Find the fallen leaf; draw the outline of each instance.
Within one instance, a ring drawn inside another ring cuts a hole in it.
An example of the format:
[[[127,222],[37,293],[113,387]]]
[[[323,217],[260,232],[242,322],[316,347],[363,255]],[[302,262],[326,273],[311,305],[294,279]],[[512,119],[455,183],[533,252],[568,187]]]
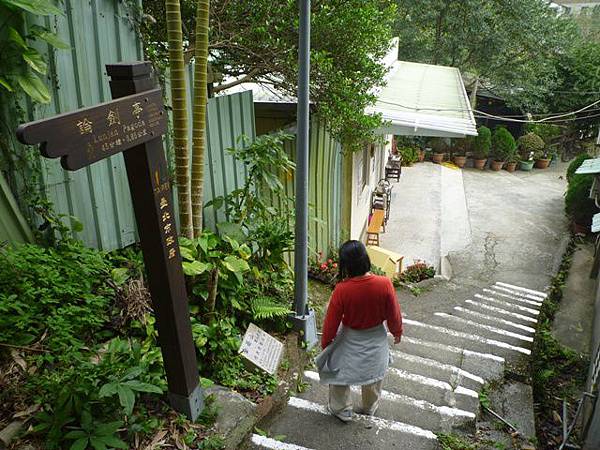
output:
[[[167,433],[167,430],[161,430],[156,433],[149,445],[147,446],[146,446],[144,450],[153,450],[157,447],[159,447],[165,444],[164,440],[163,440]]]
[[[25,410],[16,412],[13,416],[13,418],[19,418],[31,416],[31,415],[39,410],[40,406],[39,404],[36,404],[31,406]]]
[[[25,361],[22,357],[15,349],[11,349],[10,353],[13,360],[16,364],[20,366],[23,371],[27,371],[27,365]]]
[[[552,417],[555,423],[560,424],[562,424],[562,419],[558,413],[554,410],[552,412]]]

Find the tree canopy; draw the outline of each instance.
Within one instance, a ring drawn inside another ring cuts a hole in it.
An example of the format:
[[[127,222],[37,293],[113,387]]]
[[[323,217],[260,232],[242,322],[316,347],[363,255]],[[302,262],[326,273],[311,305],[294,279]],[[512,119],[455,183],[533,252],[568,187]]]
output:
[[[397,7],[392,0],[313,0],[311,26],[311,100],[320,116],[325,119],[335,136],[346,144],[355,145],[370,136],[380,119],[364,115],[364,109],[375,100],[373,89],[383,83],[385,68],[379,63],[389,49]],[[228,86],[232,80],[255,81],[265,82],[286,93],[295,94],[297,82],[298,12],[296,0],[258,0],[250,2],[243,0],[211,0],[209,54],[213,74],[222,74],[225,78],[222,86],[215,85],[216,92]],[[156,59],[165,52],[164,0],[144,0],[145,13],[150,15],[159,22],[145,28],[145,39],[149,52]],[[184,41],[193,42],[195,0],[182,0],[182,13],[184,24]]]
[[[547,94],[559,84],[555,61],[571,44],[576,31],[575,23],[567,17],[560,17],[544,0],[397,0],[398,14],[395,29],[400,38],[400,58],[420,62],[456,66],[466,75],[481,82],[495,93],[505,98],[510,105],[525,110],[543,111],[547,106]]]

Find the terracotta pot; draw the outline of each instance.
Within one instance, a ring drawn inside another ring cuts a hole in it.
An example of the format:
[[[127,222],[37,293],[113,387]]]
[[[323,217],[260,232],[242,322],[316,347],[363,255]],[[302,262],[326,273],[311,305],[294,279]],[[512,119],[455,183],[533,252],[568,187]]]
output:
[[[425,151],[423,150],[419,150],[418,153],[418,158],[419,162],[423,162],[425,159]]]
[[[463,168],[465,166],[466,162],[466,156],[454,156],[453,160],[455,165],[459,167],[459,168]]]
[[[509,172],[511,173],[515,171],[516,170],[517,162],[509,162],[508,164],[507,162],[505,169]]]
[[[432,161],[435,163],[441,163],[444,161],[445,153],[433,153],[432,157]]]
[[[539,159],[535,161],[535,167],[539,169],[545,169],[549,166],[550,162],[550,159]]]
[[[492,161],[490,166],[491,170],[496,171],[500,171],[502,168],[504,164],[504,162],[502,161]]]
[[[483,170],[487,161],[487,159],[474,159],[474,168],[478,169]]]
[[[588,226],[582,225],[578,223],[574,222],[572,222],[572,227],[573,233],[578,234],[587,235],[590,231],[590,227]]]

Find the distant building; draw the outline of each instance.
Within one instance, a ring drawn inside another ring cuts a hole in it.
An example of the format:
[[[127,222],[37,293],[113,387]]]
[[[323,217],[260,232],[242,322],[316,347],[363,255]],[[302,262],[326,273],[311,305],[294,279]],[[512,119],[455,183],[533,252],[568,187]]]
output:
[[[587,9],[591,9],[597,6],[600,6],[600,0],[589,0],[585,1],[579,0],[559,0],[552,3],[558,6],[562,12],[577,15],[587,10]]]

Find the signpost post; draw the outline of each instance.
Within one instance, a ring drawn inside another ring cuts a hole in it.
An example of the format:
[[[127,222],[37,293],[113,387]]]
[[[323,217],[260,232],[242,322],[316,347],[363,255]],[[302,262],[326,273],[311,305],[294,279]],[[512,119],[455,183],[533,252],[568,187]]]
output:
[[[21,125],[17,131],[17,137],[24,144],[41,144],[41,155],[50,158],[61,157],[61,164],[65,170],[77,170],[115,154],[123,152],[152,300],[158,328],[160,345],[167,377],[171,406],[192,420],[197,418],[203,407],[203,399],[199,381],[196,356],[189,316],[187,295],[178,244],[174,209],[162,139],[167,127],[167,116],[163,106],[162,94],[151,74],[151,63],[139,62],[108,65],[107,71],[114,100],[100,105]]]

